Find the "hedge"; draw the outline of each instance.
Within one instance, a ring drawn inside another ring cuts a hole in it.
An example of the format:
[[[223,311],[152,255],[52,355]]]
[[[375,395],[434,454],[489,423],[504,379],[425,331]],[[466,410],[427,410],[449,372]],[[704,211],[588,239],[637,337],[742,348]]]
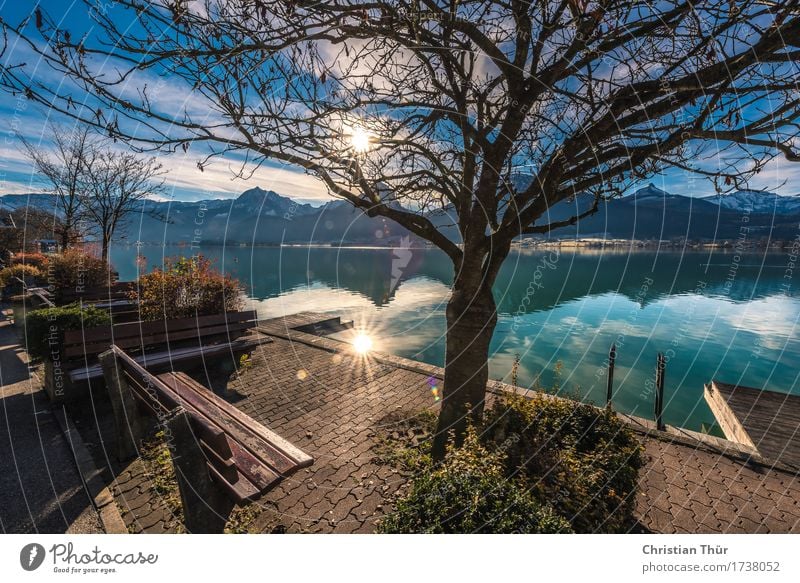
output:
[[[43,358],[50,354],[54,346],[62,346],[64,331],[69,330],[94,327],[111,324],[109,312],[93,307],[84,307],[82,310],[79,304],[73,304],[68,306],[39,309],[28,312],[25,321],[27,336],[27,350],[32,356]]]

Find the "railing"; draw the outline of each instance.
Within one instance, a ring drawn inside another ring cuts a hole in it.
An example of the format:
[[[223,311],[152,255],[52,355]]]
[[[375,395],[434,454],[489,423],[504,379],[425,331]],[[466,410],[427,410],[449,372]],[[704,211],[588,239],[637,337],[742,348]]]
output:
[[[664,392],[666,361],[664,354],[658,352],[655,373],[655,384],[654,417],[658,431],[662,431],[666,430],[666,426],[663,420]],[[617,353],[615,344],[612,344],[609,353],[607,368],[607,384],[606,407],[610,409],[613,407],[613,381],[616,357]]]

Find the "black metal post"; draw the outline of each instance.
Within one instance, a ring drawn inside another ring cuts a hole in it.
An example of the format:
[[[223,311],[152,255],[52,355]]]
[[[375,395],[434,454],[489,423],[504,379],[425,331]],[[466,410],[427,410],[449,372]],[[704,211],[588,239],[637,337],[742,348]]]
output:
[[[658,430],[662,431],[666,429],[663,419],[664,390],[665,370],[665,356],[660,352],[657,357],[656,376],[655,416],[656,425]]]
[[[615,364],[616,354],[616,347],[613,343],[609,353],[608,364],[607,393],[606,406],[610,408],[612,406],[613,384],[613,380]]]

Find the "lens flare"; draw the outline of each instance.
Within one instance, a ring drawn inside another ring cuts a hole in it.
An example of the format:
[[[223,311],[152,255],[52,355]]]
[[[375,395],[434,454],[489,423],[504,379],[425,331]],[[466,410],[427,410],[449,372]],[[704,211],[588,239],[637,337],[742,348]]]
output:
[[[356,153],[363,153],[369,150],[370,146],[370,134],[362,128],[357,127],[352,130],[350,138],[351,146]]]
[[[365,354],[371,349],[373,344],[372,339],[368,336],[364,334],[359,334],[354,338],[353,342],[353,346],[356,352],[360,354]]]

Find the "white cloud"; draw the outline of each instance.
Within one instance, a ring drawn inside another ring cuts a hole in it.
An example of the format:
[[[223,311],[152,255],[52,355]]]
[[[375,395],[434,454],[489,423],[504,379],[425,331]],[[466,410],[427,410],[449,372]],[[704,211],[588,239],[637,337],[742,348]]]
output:
[[[166,183],[168,190],[174,194],[174,198],[181,199],[184,191],[196,191],[196,198],[212,198],[221,194],[235,195],[256,186],[277,192],[282,195],[309,201],[324,202],[331,199],[324,185],[319,179],[289,167],[278,167],[266,165],[256,169],[250,177],[249,173],[253,168],[245,168],[246,179],[236,177],[242,168],[241,161],[230,158],[216,158],[201,171],[197,166],[197,158],[191,155],[191,151],[185,154],[164,155],[159,158],[169,172]]]
[[[243,191],[256,186],[308,202],[324,202],[331,199],[324,185],[319,179],[287,166],[280,167],[266,164],[256,170],[249,176],[250,167],[244,174],[248,179],[235,177],[241,170],[241,161],[232,156],[216,158],[201,171],[197,166],[198,156],[192,154],[191,149],[188,153],[162,154],[157,156],[168,172],[165,178],[169,197],[177,200],[210,198],[238,195]],[[20,142],[12,139],[13,145],[0,145],[0,158],[4,175],[0,177],[0,194],[8,194],[43,190],[45,186],[33,170]],[[38,137],[30,137],[33,143],[39,143]],[[125,146],[119,145],[119,150]]]
[[[723,304],[719,317],[735,329],[752,333],[759,337],[761,345],[772,350],[784,350],[792,339],[796,338],[800,315],[797,311],[797,299],[782,295],[778,295],[751,301],[746,304]]]

